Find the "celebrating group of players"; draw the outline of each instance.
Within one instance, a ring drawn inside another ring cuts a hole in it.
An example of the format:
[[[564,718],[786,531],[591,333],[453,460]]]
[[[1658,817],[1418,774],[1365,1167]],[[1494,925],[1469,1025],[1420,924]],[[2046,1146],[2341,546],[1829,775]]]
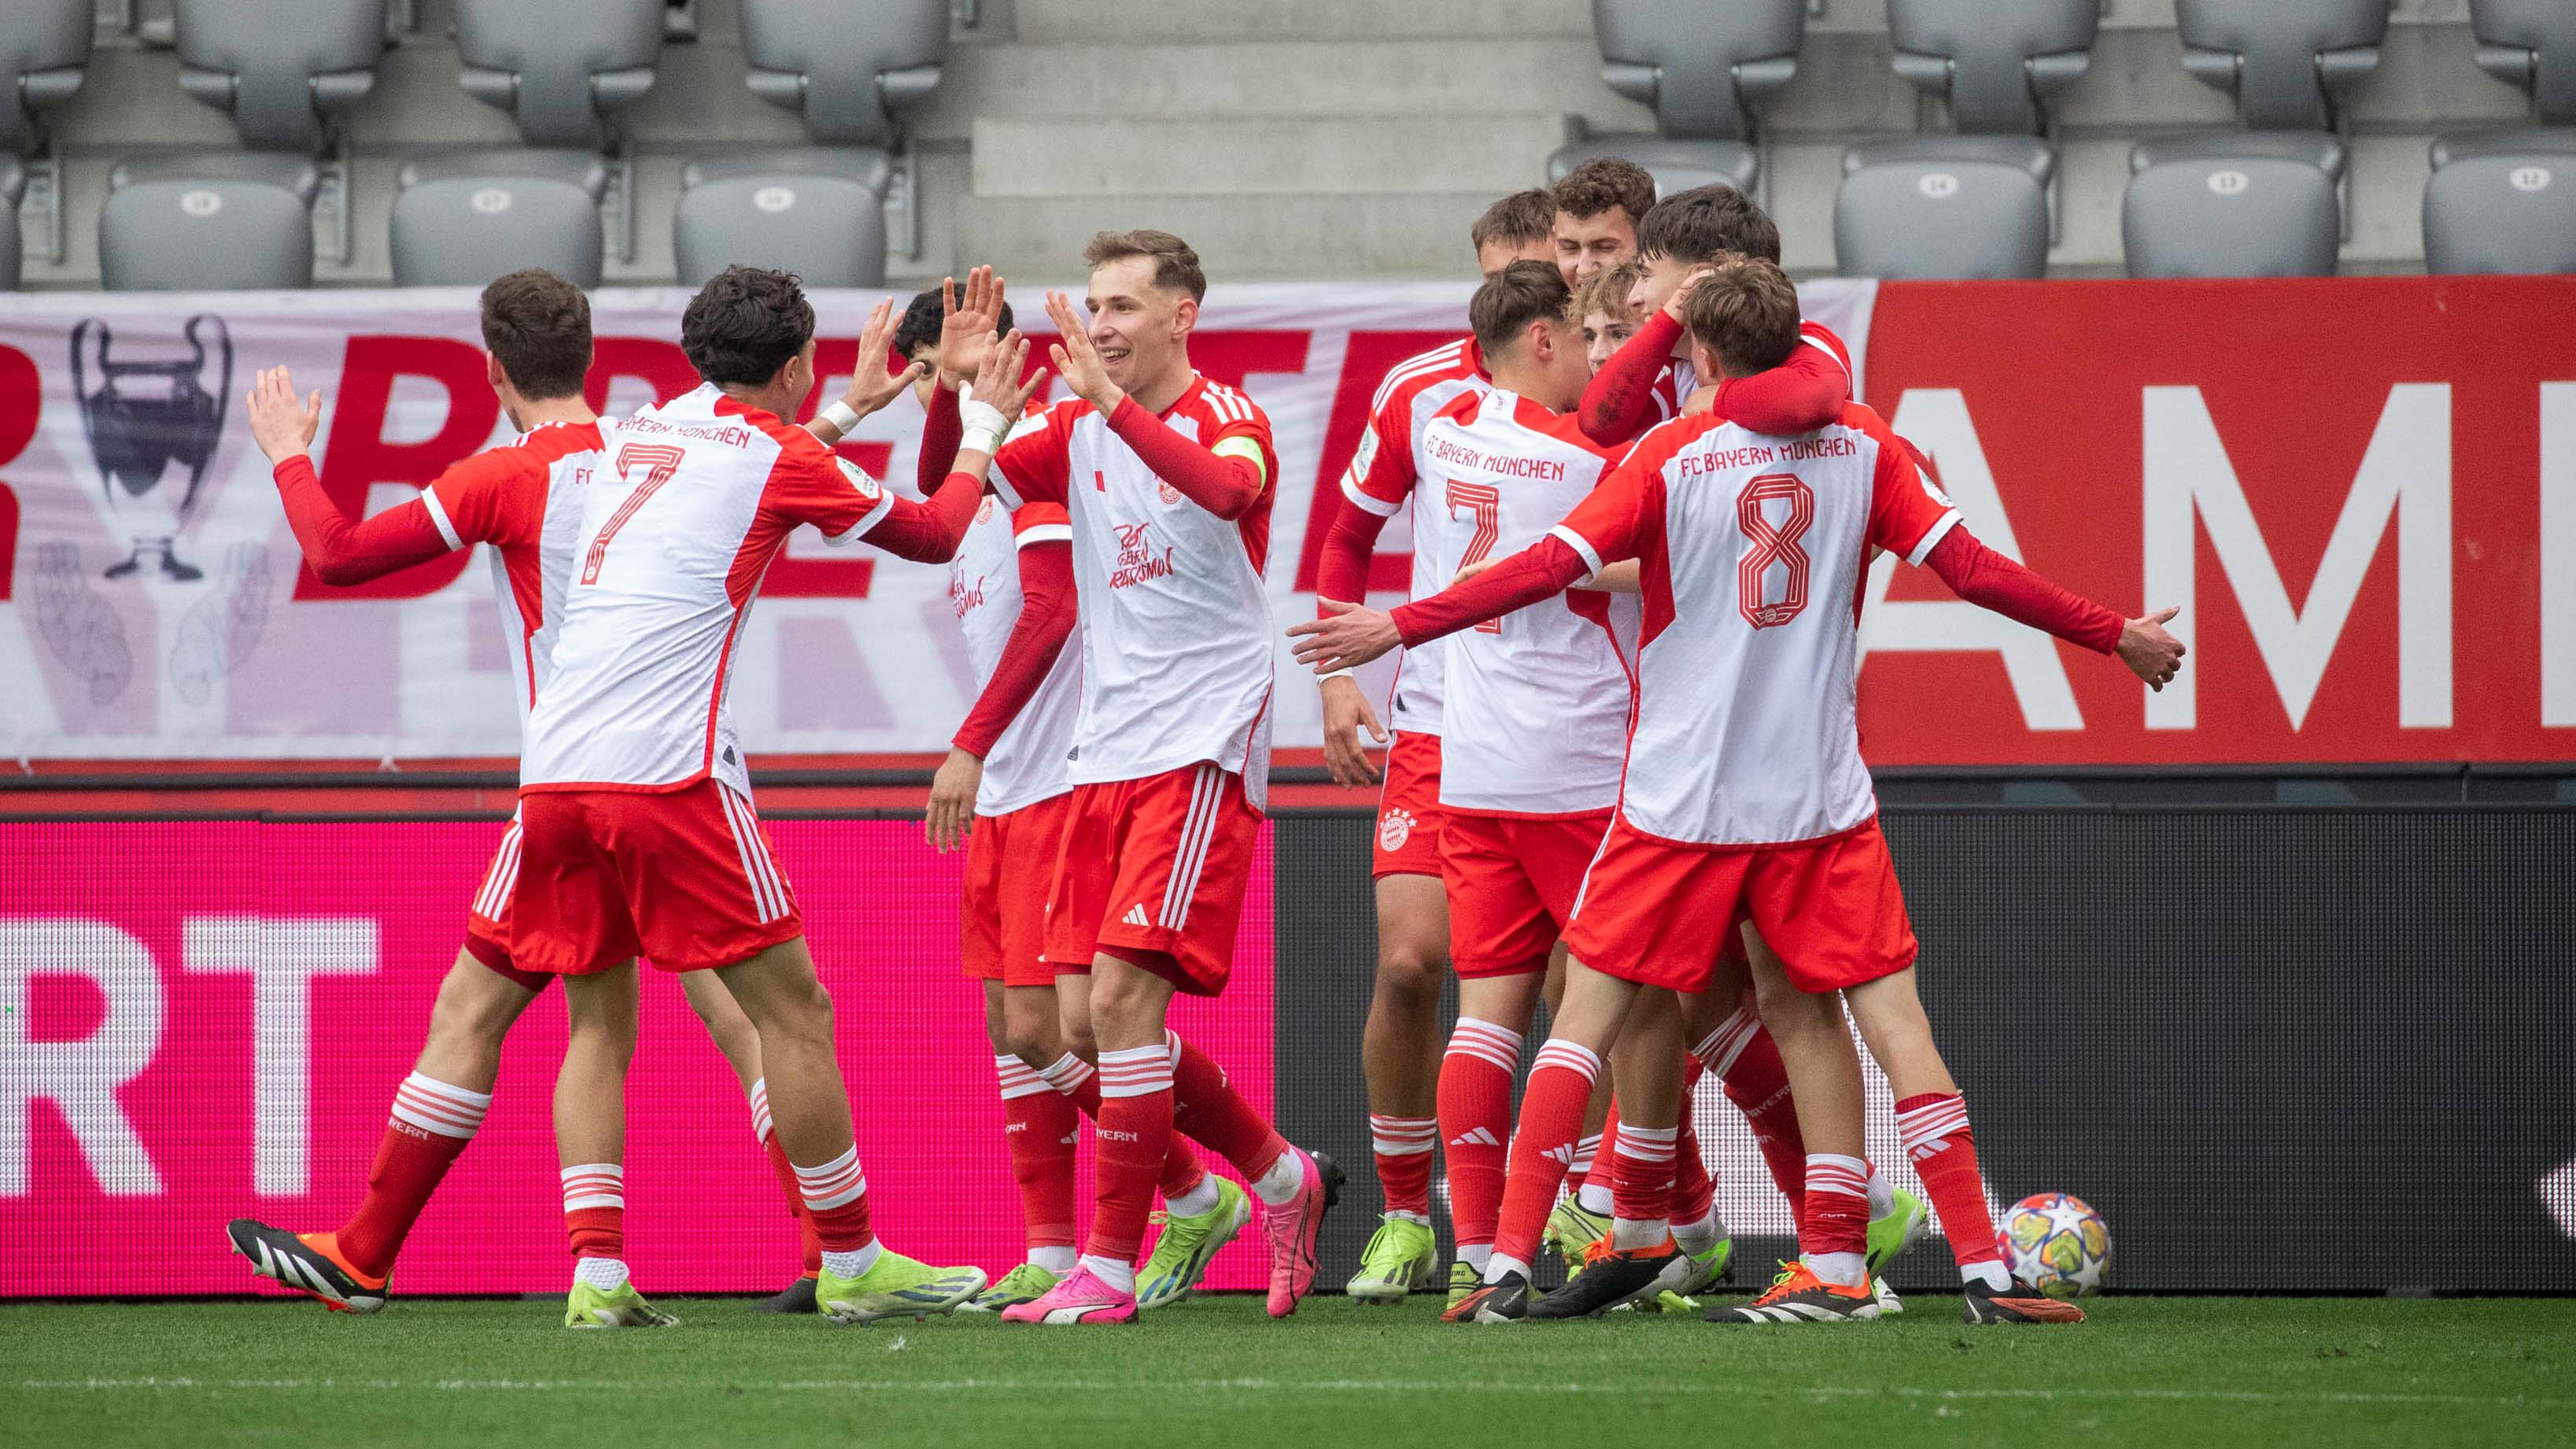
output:
[[[846,394],[796,427],[814,384],[813,314],[791,275],[734,267],[692,299],[681,342],[703,385],[620,421],[588,408],[589,312],[580,290],[543,271],[511,273],[482,296],[489,377],[520,437],[454,467],[400,507],[354,521],[323,494],[307,454],[321,406],[271,369],[248,400],[298,542],[323,581],[349,584],[488,542],[525,729],[520,796],[353,1215],[335,1231],[299,1233],[236,1219],[230,1239],[259,1273],[351,1312],[380,1309],[401,1241],[488,1109],[503,1037],[549,980],[562,977],[570,1031],[554,1101],[578,1327],[659,1326],[622,1256],[623,1077],[634,1048],[639,957],[673,973],[744,1085],[754,1130],[805,1233],[804,1275],[766,1306],[855,1322],[972,1309],[1041,1324],[1120,1322],[1180,1298],[1257,1214],[1270,1262],[1269,1313],[1284,1318],[1314,1284],[1317,1228],[1345,1185],[1339,1166],[1286,1141],[1166,1019],[1173,995],[1222,991],[1264,805],[1276,636],[1262,584],[1279,463],[1260,406],[1189,364],[1205,276],[1179,237],[1143,230],[1094,238],[1085,317],[1049,293],[1053,369],[1072,396],[1050,406],[990,269],[870,316]],[[1861,1077],[1844,1007],[1894,1084],[1905,1147],[1960,1261],[1968,1321],[2074,1321],[2081,1313],[2009,1279],[1997,1258],[1966,1114],[1915,997],[1910,933],[1854,728],[1855,610],[1869,552],[1898,552],[1971,600],[2122,660],[2154,686],[2180,664],[2171,635],[2061,591],[1970,538],[1912,450],[1856,402],[1841,342],[1801,319],[1769,219],[1725,187],[1665,197],[1629,162],[1600,161],[1485,213],[1469,338],[1399,364],[1381,387],[1324,549],[1323,617],[1289,631],[1322,678],[1328,760],[1346,785],[1376,777],[1360,735],[1387,739],[1348,671],[1402,644],[1374,858],[1381,954],[1365,1049],[1383,1221],[1347,1291],[1388,1303],[1434,1280],[1430,1155],[1445,1155],[1454,1241],[1449,1319],[1571,1318],[1705,1291],[1728,1267],[1689,1103],[1703,1073],[1740,1107],[1798,1221],[1801,1255],[1760,1298],[1710,1312],[1732,1323],[1865,1320],[1897,1306],[1875,1270],[1922,1229],[1926,1208],[1863,1158]],[[789,531],[802,524],[912,560],[941,563],[981,691],[932,787],[930,841],[968,850],[962,967],[981,982],[1029,1255],[1004,1275],[921,1264],[875,1240],[825,993],[752,797],[727,700],[734,639]],[[839,460],[831,444],[910,387],[925,407],[918,502]],[[1378,531],[1410,510],[1416,598],[1388,615],[1358,606]],[[1082,1116],[1094,1119],[1096,1201],[1077,1237],[1074,1158]],[[1553,1028],[1512,1111],[1523,1037],[1543,993]],[[1543,1237],[1575,1271],[1562,1289],[1531,1290]],[[1460,1016],[1443,1052],[1436,1000],[1454,968]],[[1192,1142],[1221,1156],[1245,1186],[1206,1170]],[[1156,1193],[1164,1229],[1137,1266]]]

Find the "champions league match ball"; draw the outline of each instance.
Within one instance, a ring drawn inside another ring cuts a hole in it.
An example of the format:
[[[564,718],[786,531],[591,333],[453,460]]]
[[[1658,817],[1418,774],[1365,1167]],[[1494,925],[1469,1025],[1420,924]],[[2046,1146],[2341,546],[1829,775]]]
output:
[[[1998,1247],[2012,1275],[2053,1298],[2070,1299],[2098,1294],[2107,1286],[2112,1246],[2104,1218],[2078,1197],[2063,1192],[2030,1195],[2008,1209],[1998,1235]]]

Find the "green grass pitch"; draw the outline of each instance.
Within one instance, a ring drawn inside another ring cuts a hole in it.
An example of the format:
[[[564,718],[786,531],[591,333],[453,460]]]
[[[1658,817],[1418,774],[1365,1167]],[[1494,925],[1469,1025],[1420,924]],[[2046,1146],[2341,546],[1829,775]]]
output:
[[[663,1444],[709,1446],[839,1443],[1086,1445],[1443,1444],[1833,1443],[1869,1446],[2019,1442],[2392,1445],[2566,1443],[2576,1430],[2576,1300],[2107,1299],[2080,1328],[1967,1328],[1953,1299],[1924,1294],[1905,1317],[1873,1325],[1723,1329],[1681,1317],[1618,1315],[1598,1322],[1477,1328],[1439,1325],[1434,1297],[1387,1311],[1324,1296],[1277,1325],[1251,1296],[1202,1297],[1125,1328],[1040,1330],[975,1318],[860,1329],[749,1314],[744,1299],[666,1299],[684,1322],[671,1330],[576,1333],[559,1328],[560,1305],[536,1301],[400,1301],[372,1320],[331,1315],[300,1301],[0,1305],[0,1443],[48,1446],[246,1444]]]

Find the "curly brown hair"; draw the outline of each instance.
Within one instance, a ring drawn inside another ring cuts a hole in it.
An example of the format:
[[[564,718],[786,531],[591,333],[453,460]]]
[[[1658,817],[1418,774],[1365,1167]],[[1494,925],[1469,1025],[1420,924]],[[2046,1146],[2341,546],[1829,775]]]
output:
[[[814,336],[815,316],[794,273],[736,265],[712,277],[689,302],[682,323],[682,347],[689,361],[707,382],[756,386],[768,382]]]
[[[1623,158],[1604,157],[1581,163],[1551,188],[1550,195],[1558,211],[1580,219],[1595,216],[1615,206],[1623,208],[1632,224],[1639,224],[1657,204],[1655,180],[1644,168]]]

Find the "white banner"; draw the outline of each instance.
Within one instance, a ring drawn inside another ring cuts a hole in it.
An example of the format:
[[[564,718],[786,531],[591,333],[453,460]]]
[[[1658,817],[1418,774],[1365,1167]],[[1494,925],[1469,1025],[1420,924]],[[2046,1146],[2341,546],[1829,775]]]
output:
[[[282,363],[326,400],[315,456],[326,490],[373,513],[510,432],[484,379],[472,290],[22,295],[0,313],[0,743],[21,758],[514,758],[519,744],[488,564],[459,555],[356,590],[331,589],[307,575],[239,402],[255,370]],[[971,703],[973,684],[947,603],[945,570],[827,550],[803,530],[773,572],[738,651],[732,702],[750,748],[763,755],[937,752]],[[1391,363],[1461,332],[1470,283],[1251,284],[1211,289],[1192,354],[1202,371],[1247,390],[1272,416],[1282,469],[1268,564],[1273,612],[1280,624],[1312,614],[1310,544],[1339,502],[1334,480],[1356,444],[1371,391]],[[696,383],[676,343],[685,291],[615,288],[594,294],[593,404],[615,417]],[[908,398],[868,421],[844,451],[911,492],[921,414]],[[872,293],[818,292],[820,398],[839,394]],[[1873,297],[1871,283],[1823,281],[1801,289],[1811,316],[1840,331],[1860,361]],[[1282,641],[1277,741],[1285,749],[1317,743],[1317,703]],[[1042,318],[1036,289],[1015,289],[1022,318]],[[1384,548],[1406,549],[1400,523]]]

